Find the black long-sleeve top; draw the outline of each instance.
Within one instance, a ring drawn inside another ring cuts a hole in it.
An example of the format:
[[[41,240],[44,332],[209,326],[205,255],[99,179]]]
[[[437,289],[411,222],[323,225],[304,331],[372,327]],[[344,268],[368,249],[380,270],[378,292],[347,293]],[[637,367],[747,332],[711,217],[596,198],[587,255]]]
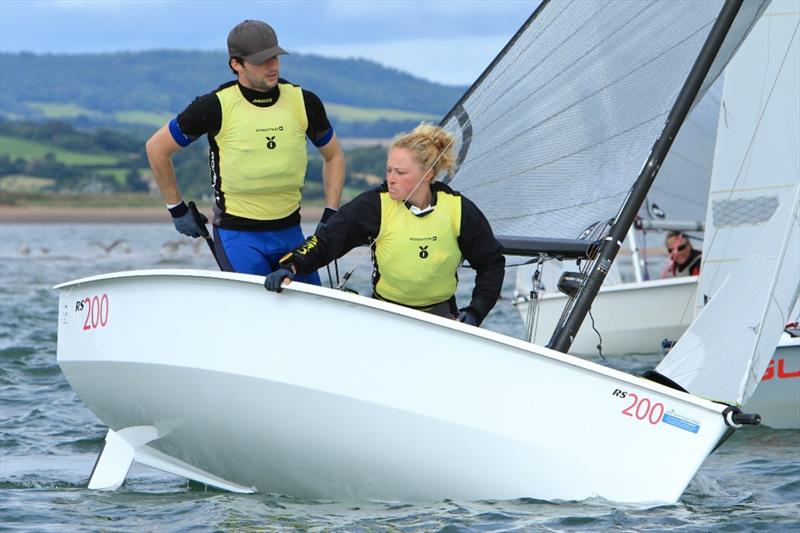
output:
[[[315,271],[322,266],[342,256],[355,247],[373,242],[378,236],[381,226],[381,194],[388,194],[386,183],[378,187],[362,193],[329,218],[325,227],[320,228],[319,232],[281,260],[283,264],[291,263],[299,273],[303,274]],[[460,231],[457,241],[461,254],[476,271],[475,283],[469,308],[475,312],[481,322],[493,307],[499,297],[504,277],[505,258],[502,254],[502,246],[496,239],[486,218],[473,202],[443,184],[435,182],[431,185],[432,193],[432,207],[436,208],[437,194],[447,194],[460,197],[461,203]],[[373,286],[377,282],[373,277]]]

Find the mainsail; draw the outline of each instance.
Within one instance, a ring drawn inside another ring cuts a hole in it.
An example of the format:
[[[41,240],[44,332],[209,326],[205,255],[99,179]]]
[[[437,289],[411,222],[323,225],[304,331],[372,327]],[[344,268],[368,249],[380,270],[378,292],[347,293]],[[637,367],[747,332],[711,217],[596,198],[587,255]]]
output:
[[[714,23],[721,12],[723,1],[675,2],[624,0],[612,2],[545,1],[441,123],[457,135],[460,165],[452,180],[454,186],[475,201],[487,216],[496,234],[576,239],[587,227],[613,219],[635,182]],[[765,2],[754,1],[743,4],[698,94],[698,100],[711,85],[763,9]]]
[[[695,322],[657,369],[692,393],[716,400],[742,404],[752,395],[769,363],[780,335],[800,290],[800,72],[800,5],[795,1],[776,1],[771,5],[727,68],[707,219],[703,269],[699,281],[698,304],[703,310]]]

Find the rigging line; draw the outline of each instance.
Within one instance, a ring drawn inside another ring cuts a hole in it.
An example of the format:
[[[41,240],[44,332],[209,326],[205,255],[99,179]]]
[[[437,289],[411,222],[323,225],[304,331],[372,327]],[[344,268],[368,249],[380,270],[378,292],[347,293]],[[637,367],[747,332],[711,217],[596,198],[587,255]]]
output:
[[[539,255],[534,255],[536,256],[532,256],[532,258],[527,261],[520,263],[510,264],[506,264],[504,268],[508,269],[522,266],[526,266],[533,263],[538,262]],[[548,260],[552,258],[550,258],[546,256],[545,256]],[[460,267],[458,268],[461,268],[461,264]]]
[[[328,275],[330,288],[334,288],[333,279],[330,267],[330,263],[329,262],[326,266],[327,273]],[[338,280],[337,278],[337,282],[338,284]]]
[[[718,107],[719,107],[721,103],[721,96],[719,96],[713,92],[712,92],[710,86],[706,93],[707,96],[713,101],[717,108]]]
[[[542,91],[551,83],[567,72],[581,61],[588,60],[590,55],[601,46],[616,36],[618,32],[624,30],[631,21],[637,18],[657,2],[652,2],[638,12],[634,14],[606,37],[598,42],[550,78],[537,87],[526,93],[522,100],[510,105],[507,111],[499,115],[484,127],[490,127],[515,110],[521,105]],[[564,44],[591,22],[596,22],[596,16],[607,8],[607,4],[599,4],[604,6],[588,18],[570,34],[565,37],[561,42],[554,46],[552,50],[560,50]],[[514,81],[515,85],[529,76],[546,61],[554,59],[552,55],[545,55],[541,60],[530,67],[528,71],[517,76]],[[480,109],[486,114],[490,112],[500,99],[494,98],[488,106]]]
[[[713,23],[707,23],[702,26],[671,47],[666,49],[649,60],[641,64],[623,75],[600,87],[593,92],[544,118],[538,122],[519,132],[514,133],[511,137],[514,138],[534,129],[562,115],[567,111],[592,98],[605,91],[620,82],[630,77],[646,67],[650,66],[657,61],[681,46],[685,45]],[[504,139],[501,137],[498,144],[509,143],[511,139]],[[476,154],[476,158],[485,154]],[[524,98],[520,103],[524,102],[528,98]],[[669,113],[668,108],[665,113]]]
[[[700,164],[690,159],[679,152],[672,152],[672,150],[669,155],[672,159],[676,159],[684,162],[688,165],[696,168],[704,172],[708,170],[707,168]],[[665,158],[665,164],[671,159]]]
[[[710,131],[706,128],[705,124],[711,122],[707,120],[702,121],[698,118],[693,117],[688,123],[695,128],[701,133],[705,135],[709,140],[715,139],[716,135],[716,130]],[[717,100],[716,104],[716,108],[719,109],[719,103]],[[718,121],[713,121],[713,125],[716,126]],[[683,129],[687,123],[684,123]]]
[[[450,140],[443,150],[438,154],[436,158],[427,170],[422,174],[412,190],[406,197],[403,202],[405,204],[414,193],[423,181],[428,172],[432,172],[435,166],[450,147],[453,143],[456,137],[451,135]],[[432,179],[436,177],[434,175]]]
[[[686,204],[689,204],[693,206],[704,208],[707,206],[707,201],[705,204],[701,202],[697,201],[693,198],[688,197],[681,194],[677,194],[666,189],[662,187],[652,187],[650,192],[657,192],[661,196],[667,198],[678,200]]]
[[[690,292],[689,297],[685,303],[681,316],[679,324],[682,323],[687,316],[687,312],[692,308],[694,303],[696,299],[697,291],[699,287],[699,283],[696,282],[694,291]]]
[[[609,141],[633,132],[668,114],[664,112],[649,117],[627,129],[621,131],[603,139],[593,144],[583,146],[573,151],[553,159],[546,161],[524,168],[516,173],[508,174],[504,174],[493,180],[484,180],[468,189],[470,191],[505,181],[517,176],[525,174],[531,171],[537,170],[579,154],[601,146]],[[462,166],[468,163],[484,156],[482,153],[462,162]],[[494,155],[497,155],[497,151],[493,151]],[[492,152],[488,150],[485,154]],[[513,149],[513,144],[510,149]]]
[[[598,343],[596,347],[601,358],[605,361],[606,359],[602,352],[602,337],[595,325],[595,321],[592,313],[590,308],[588,313],[591,321],[591,326],[594,331],[597,335],[598,339]]]
[[[337,284],[336,289],[339,290],[345,290],[345,286],[354,272],[368,252],[370,252],[375,244],[374,240],[370,239],[367,244],[369,245],[365,249],[360,255],[351,269],[344,274],[341,281]],[[337,269],[338,271],[338,264]],[[338,272],[337,277],[338,279]]]
[[[741,161],[734,181],[727,194],[727,200],[731,199],[737,184],[742,178],[745,165],[749,161],[750,151],[751,151],[767,108],[784,67],[788,56],[792,48],[792,44],[798,36],[798,30],[800,27],[800,22],[795,28],[774,78],[765,102],[761,109],[757,122],[747,146],[744,156]],[[712,235],[708,244],[708,249],[712,248],[719,230],[715,225],[715,230]],[[731,245],[730,241],[724,245],[722,254],[726,256],[728,249]],[[720,270],[716,270],[709,286],[713,286]],[[762,86],[766,83],[767,70],[764,71]],[[767,61],[765,69],[769,66]]]
[[[577,301],[576,296],[568,296],[567,301],[558,320],[554,333],[564,326]],[[578,271],[584,275],[584,280],[581,286],[581,291],[588,281],[587,274],[593,266],[598,257],[597,250],[594,250],[586,262],[582,266],[580,259],[576,260]],[[594,226],[587,238],[596,241],[606,232],[606,228],[610,225],[608,223]]]
[[[644,280],[649,280],[650,279],[648,267],[647,237],[647,231],[645,230],[641,232],[642,242],[642,251],[641,255],[644,269]]]
[[[539,293],[543,286],[541,282],[541,276],[543,265],[546,259],[545,256],[540,255],[537,260],[537,264],[531,279],[531,289],[529,295],[529,299],[528,312],[526,318],[526,330],[528,342],[533,343],[538,330],[539,310]]]

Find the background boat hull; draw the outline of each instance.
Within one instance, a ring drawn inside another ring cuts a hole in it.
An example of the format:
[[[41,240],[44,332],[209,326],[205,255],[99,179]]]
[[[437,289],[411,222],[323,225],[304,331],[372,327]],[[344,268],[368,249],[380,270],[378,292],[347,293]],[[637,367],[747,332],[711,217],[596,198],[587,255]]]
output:
[[[602,286],[592,305],[592,315],[596,327],[602,337],[603,355],[647,354],[662,353],[661,341],[665,339],[676,341],[687,328],[694,317],[694,303],[697,277],[667,279]],[[566,303],[566,295],[552,291],[541,296],[539,302],[539,318],[535,344],[547,344]],[[570,349],[571,354],[586,356],[598,354],[597,346],[599,339],[592,327],[592,319],[587,317]],[[524,322],[528,311],[528,302],[517,304]]]
[[[776,349],[775,354],[761,382],[752,397],[745,405],[747,411],[757,413],[762,416],[762,423],[770,427],[781,429],[800,429],[800,338],[783,339]]]

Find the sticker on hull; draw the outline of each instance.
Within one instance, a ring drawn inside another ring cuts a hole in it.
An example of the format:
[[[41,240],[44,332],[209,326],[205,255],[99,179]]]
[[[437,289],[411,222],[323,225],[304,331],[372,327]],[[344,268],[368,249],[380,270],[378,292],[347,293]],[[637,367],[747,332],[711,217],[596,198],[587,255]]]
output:
[[[700,425],[694,421],[686,418],[673,412],[663,414],[662,422],[693,433],[697,433],[699,431]]]

